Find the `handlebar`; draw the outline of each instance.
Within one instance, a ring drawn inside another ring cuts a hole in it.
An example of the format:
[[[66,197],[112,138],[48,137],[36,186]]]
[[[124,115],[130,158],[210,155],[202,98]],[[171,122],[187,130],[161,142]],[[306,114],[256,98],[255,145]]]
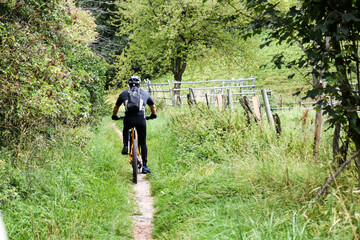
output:
[[[121,116],[119,117],[117,118],[119,119],[112,119],[115,120],[124,120],[125,116]],[[150,116],[145,116],[145,119],[148,120],[155,119]]]

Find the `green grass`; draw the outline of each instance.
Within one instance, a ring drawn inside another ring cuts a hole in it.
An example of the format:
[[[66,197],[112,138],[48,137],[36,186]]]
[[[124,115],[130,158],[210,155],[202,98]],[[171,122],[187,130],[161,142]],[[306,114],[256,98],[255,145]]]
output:
[[[155,198],[155,227],[153,235],[156,239],[353,239],[353,230],[359,232],[360,218],[360,199],[357,192],[355,175],[350,169],[343,172],[318,202],[311,202],[329,174],[332,165],[330,148],[332,130],[324,132],[319,161],[312,159],[313,123],[314,112],[305,118],[302,110],[283,111],[278,113],[282,122],[283,134],[279,137],[267,126],[266,119],[263,127],[253,124],[248,125],[241,109],[221,112],[198,105],[199,106],[165,109],[159,111],[157,120],[148,121],[149,165],[152,171],[148,177],[152,184],[152,192]],[[110,120],[104,120],[98,128],[78,128],[55,133],[47,140],[41,138],[34,140],[32,146],[24,147],[20,156],[18,169],[9,167],[10,157],[2,151],[0,156],[1,182],[1,208],[10,239],[132,239],[132,223],[131,216],[136,210],[132,204],[131,171],[125,157],[120,157],[120,140],[110,125]]]
[[[312,158],[313,124],[310,120],[313,112],[303,126],[300,119],[303,114],[301,110],[279,112],[284,132],[279,138],[266,125],[262,129],[254,123],[248,127],[241,111],[226,112],[222,114],[213,109],[209,111],[201,107],[190,110],[186,107],[181,109],[176,108],[159,115],[158,119],[149,123],[149,165],[153,172],[150,176],[156,207],[154,236],[158,239],[335,239],[351,239],[353,235],[348,213],[355,228],[359,225],[360,198],[351,192],[356,189],[356,178],[349,170],[339,176],[337,188],[333,183],[325,197],[309,206],[311,202],[329,174],[331,159],[329,148],[331,132],[324,132],[320,158],[316,163]],[[339,195],[344,197],[343,205]]]
[[[15,189],[15,195],[7,198],[1,202],[2,213],[7,230],[10,239],[132,239],[132,222],[131,215],[135,210],[132,201],[131,172],[125,158],[121,157],[120,151],[121,147],[119,137],[111,127],[109,121],[103,121],[101,126],[97,129],[82,128],[63,131],[49,140],[39,140],[33,143],[33,149],[27,163],[22,162],[22,168],[16,169],[7,168],[7,171],[13,171],[10,176],[6,172],[2,172],[1,176],[11,178],[9,182]]]
[[[266,89],[272,89],[274,96],[278,99],[282,95],[284,103],[295,103],[299,101],[299,97],[295,97],[292,95],[298,91],[302,91],[302,95],[313,86],[311,76],[306,76],[306,69],[298,69],[294,68],[290,69],[285,67],[278,69],[271,61],[273,56],[284,51],[285,60],[290,61],[302,54],[302,50],[296,45],[290,46],[287,44],[276,44],[275,42],[262,49],[259,46],[265,41],[261,40],[266,36],[260,35],[249,39],[241,44],[241,49],[237,52],[226,53],[216,50],[211,50],[202,58],[195,60],[189,62],[183,76],[183,81],[218,80],[237,78],[247,78],[252,76],[256,77],[256,86],[257,90]],[[153,80],[156,82],[164,82],[168,79],[172,81],[174,79],[171,73]],[[293,79],[288,79],[288,75],[295,74]],[[267,67],[260,67],[267,64]]]

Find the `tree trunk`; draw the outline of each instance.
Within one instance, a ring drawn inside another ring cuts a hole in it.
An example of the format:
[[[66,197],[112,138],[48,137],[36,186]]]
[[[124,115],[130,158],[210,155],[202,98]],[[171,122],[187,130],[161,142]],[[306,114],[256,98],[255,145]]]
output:
[[[313,151],[313,156],[315,160],[319,158],[319,154],[321,138],[321,132],[323,119],[322,114],[322,109],[316,111],[315,126],[314,142]]]
[[[182,80],[182,76],[186,68],[186,59],[182,57],[176,57],[176,58],[172,60],[172,71],[174,76],[174,80],[177,82],[181,82]],[[179,103],[180,94],[180,90],[174,90],[174,93],[175,103]],[[174,89],[180,89],[181,85],[181,83],[175,83],[174,85]]]
[[[319,155],[320,146],[321,138],[321,132],[323,119],[322,114],[323,113],[322,109],[316,110],[315,128],[313,152],[314,159],[318,159]],[[320,72],[318,79],[314,74],[312,74],[313,80],[313,88],[319,88],[323,86],[323,77],[325,73],[325,69],[321,69]],[[327,36],[325,38],[325,45],[327,50],[329,49],[330,45],[330,41],[331,37]],[[319,95],[316,100],[317,102],[321,99],[321,95]],[[324,64],[322,61],[321,66],[322,68]],[[327,55],[327,53],[324,54]]]
[[[354,95],[352,91],[351,85],[347,76],[346,69],[347,71],[345,61],[340,55],[335,58],[335,64],[337,68],[341,81],[339,81],[339,87],[341,92],[342,98],[341,106],[342,106],[344,113],[349,125],[348,135],[353,141],[355,145],[357,153],[360,149],[360,120],[356,110],[359,103],[357,99]],[[360,190],[360,153],[357,157],[358,177],[358,187]],[[334,40],[332,43],[335,52],[341,52],[341,47],[339,42]]]

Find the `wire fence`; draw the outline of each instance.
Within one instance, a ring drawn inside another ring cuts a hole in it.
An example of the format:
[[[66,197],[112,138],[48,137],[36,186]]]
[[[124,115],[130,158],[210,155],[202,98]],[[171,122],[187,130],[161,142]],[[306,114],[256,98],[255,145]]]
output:
[[[239,99],[245,96],[247,96],[251,102],[254,96],[259,96],[260,102],[262,105],[263,103],[261,91],[256,89],[256,80],[254,76],[249,78],[241,78],[237,79],[233,78],[226,80],[189,81],[172,81],[168,80],[164,83],[153,83],[149,80],[145,79],[146,90],[150,93],[152,97],[158,101],[163,101],[166,106],[182,105],[192,103],[190,102],[197,103],[202,102],[207,104],[216,106],[219,102],[219,96],[221,96],[224,105],[234,107],[241,107]],[[275,93],[270,89],[265,89],[270,102],[271,110],[281,110],[297,108],[312,109],[317,103],[312,99],[304,99],[304,97],[292,97],[290,102],[288,96],[283,99],[284,96]],[[354,93],[359,95],[359,88],[357,83],[352,83]],[[328,100],[331,105],[335,105],[340,103],[330,98]],[[176,86],[180,86],[181,83],[181,87],[174,87]]]
[[[215,105],[217,104],[217,100],[216,96],[221,95],[231,95],[230,100],[232,104],[238,102],[238,98],[244,96],[256,96],[257,92],[256,87],[256,79],[252,77],[250,78],[245,78],[237,79],[233,78],[229,80],[218,80],[196,81],[187,82],[185,81],[180,82],[176,81],[170,82],[169,80],[165,83],[151,83],[151,81],[147,79],[145,81],[147,90],[155,99],[164,101],[167,106],[172,106],[176,104],[188,104],[188,100],[190,92],[191,91],[192,96],[195,101]],[[181,88],[177,88],[174,86],[179,86],[181,83]]]

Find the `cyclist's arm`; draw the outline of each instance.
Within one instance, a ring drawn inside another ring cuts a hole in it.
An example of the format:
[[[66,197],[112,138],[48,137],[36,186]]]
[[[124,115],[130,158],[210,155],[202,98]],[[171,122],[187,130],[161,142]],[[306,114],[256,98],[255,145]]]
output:
[[[153,105],[149,105],[151,112],[151,114],[156,115],[156,109],[155,104]]]
[[[117,116],[117,114],[119,110],[120,106],[116,105],[115,105],[113,109],[113,115],[111,116]]]

